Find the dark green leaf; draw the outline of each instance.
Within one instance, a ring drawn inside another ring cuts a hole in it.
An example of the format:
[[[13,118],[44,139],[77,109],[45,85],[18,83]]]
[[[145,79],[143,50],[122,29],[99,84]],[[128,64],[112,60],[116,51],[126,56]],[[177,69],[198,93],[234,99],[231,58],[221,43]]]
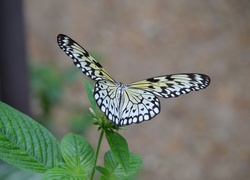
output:
[[[109,176],[109,172],[107,171],[108,170],[100,166],[96,166],[95,169],[96,170],[102,174],[107,177]]]
[[[119,164],[123,167],[123,168],[126,173],[129,167],[129,158],[130,156],[127,142],[126,141],[121,135],[116,132],[108,130],[105,131],[106,137],[106,138],[113,153],[115,157],[115,158]]]
[[[101,175],[100,180],[110,180],[104,176],[102,176]]]
[[[57,141],[53,135],[47,130],[42,126],[24,114],[5,104],[1,102],[0,103],[0,158],[8,163],[13,165],[19,168],[31,171],[36,172],[42,173],[51,168],[57,167],[61,159],[59,147]]]

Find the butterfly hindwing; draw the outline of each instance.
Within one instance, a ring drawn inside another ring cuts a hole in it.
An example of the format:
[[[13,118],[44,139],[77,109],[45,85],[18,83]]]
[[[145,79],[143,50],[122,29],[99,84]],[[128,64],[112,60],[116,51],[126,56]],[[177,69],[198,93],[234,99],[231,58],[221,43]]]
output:
[[[145,80],[139,81],[131,84],[130,87],[137,88],[141,88],[154,94],[160,97],[167,98],[171,98],[180,96],[180,95],[189,93],[192,91],[197,91],[206,88],[210,83],[210,79],[207,75],[195,73],[182,73],[180,74],[174,74],[149,78]]]
[[[110,76],[106,70],[102,67],[100,63],[93,58],[86,50],[73,40],[69,37],[65,35],[61,34],[59,34],[57,38],[57,43],[58,41],[59,46],[68,56],[72,58],[75,65],[82,70],[82,72],[93,80],[102,80],[107,79],[111,81],[114,81]]]
[[[123,89],[116,84],[107,80],[102,80],[104,81],[99,81],[95,83],[94,98],[101,111],[105,114],[108,119],[114,122],[117,126],[121,126],[128,125],[134,123],[140,123],[144,121],[149,120],[156,116],[156,115],[160,113],[160,102],[158,98],[153,94],[142,89],[129,88],[127,87]]]
[[[142,89],[129,88],[125,90],[124,95],[124,99],[122,109],[121,111],[120,126],[129,125],[133,123],[140,123],[151,119],[160,113],[160,100],[153,94],[143,89]]]
[[[115,124],[119,124],[119,107],[118,109],[119,104],[117,87],[113,82],[106,80],[102,80],[104,81],[98,81],[95,83],[94,94],[94,99],[96,100],[97,104],[102,112],[105,113],[106,117],[110,120],[114,122]]]

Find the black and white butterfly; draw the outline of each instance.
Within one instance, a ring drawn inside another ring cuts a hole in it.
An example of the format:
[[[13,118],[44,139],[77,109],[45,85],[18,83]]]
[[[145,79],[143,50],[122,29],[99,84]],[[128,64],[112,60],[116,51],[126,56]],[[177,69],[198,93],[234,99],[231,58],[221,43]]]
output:
[[[206,88],[210,83],[210,79],[207,75],[195,73],[187,73],[164,75],[150,78],[129,84],[125,84],[115,81],[101,65],[98,61],[97,61],[83,48],[77,43],[69,37],[60,33],[57,38],[57,41],[60,47],[68,56],[72,58],[75,65],[82,70],[83,73],[92,79],[96,81],[94,91],[94,98],[101,111],[105,114],[107,118],[118,126],[122,126],[129,125],[133,123],[140,123],[151,119],[160,113],[160,109],[161,109],[159,97],[166,98],[171,98],[180,96],[180,95],[189,93],[192,91],[197,91]]]

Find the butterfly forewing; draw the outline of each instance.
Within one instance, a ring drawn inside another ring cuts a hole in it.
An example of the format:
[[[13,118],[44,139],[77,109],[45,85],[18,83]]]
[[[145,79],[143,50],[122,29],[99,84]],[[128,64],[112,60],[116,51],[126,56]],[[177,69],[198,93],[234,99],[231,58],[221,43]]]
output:
[[[155,77],[133,83],[129,86],[131,87],[145,90],[151,92],[156,95],[160,97],[167,98],[171,98],[180,96],[180,95],[189,93],[192,91],[197,91],[206,88],[210,83],[210,79],[207,75],[195,73],[185,73],[187,74],[181,73],[183,74],[174,74]]]
[[[104,69],[103,68],[100,63],[93,58],[86,50],[73,40],[69,37],[65,35],[61,34],[59,34],[57,38],[57,43],[58,41],[59,46],[68,56],[72,58],[75,65],[82,70],[82,72],[93,80],[102,80],[107,79],[111,81],[114,81],[110,76],[106,70]]]

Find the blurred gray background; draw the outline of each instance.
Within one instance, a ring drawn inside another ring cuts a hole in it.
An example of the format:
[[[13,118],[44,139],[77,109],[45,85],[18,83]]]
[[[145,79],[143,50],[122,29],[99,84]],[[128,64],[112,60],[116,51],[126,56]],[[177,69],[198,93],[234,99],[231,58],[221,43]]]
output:
[[[238,179],[245,180],[250,179],[250,120],[249,116],[250,98],[249,92],[250,88],[249,76],[250,66],[250,0],[212,0],[208,1],[194,0],[140,0],[136,1],[106,0],[95,1],[91,0],[42,0],[24,0],[25,33],[26,37],[29,63],[46,63],[56,67],[60,71],[71,68],[78,72],[77,81],[63,88],[62,103],[85,109],[90,107],[83,84],[83,78],[88,79],[80,71],[74,67],[71,60],[59,48],[56,42],[56,38],[59,33],[63,33],[71,37],[89,51],[102,55],[102,66],[118,81],[128,83],[159,75],[186,72],[197,72],[209,75],[212,81],[210,86],[205,90],[193,93],[173,99],[161,99],[162,112],[152,120],[138,125],[132,125],[120,133],[127,139],[130,150],[140,155],[143,160],[143,167],[139,174],[138,179],[198,180],[233,180]],[[58,105],[52,112],[53,128],[62,136],[70,131],[67,125],[69,120],[70,113],[67,107]],[[95,148],[99,133],[92,125],[86,136]],[[101,148],[100,159],[98,165],[102,165],[103,154],[109,148],[105,141]],[[34,97],[32,101],[32,111],[35,115],[39,109]]]

